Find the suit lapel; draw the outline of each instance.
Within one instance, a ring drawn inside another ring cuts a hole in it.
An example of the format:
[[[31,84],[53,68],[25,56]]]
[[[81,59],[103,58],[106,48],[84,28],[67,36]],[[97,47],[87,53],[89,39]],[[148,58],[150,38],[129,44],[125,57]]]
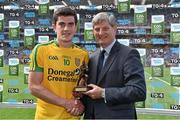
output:
[[[93,63],[93,69],[94,67],[93,71],[94,75],[93,73],[93,80],[92,78],[93,81],[91,82],[95,84],[96,82],[96,77],[98,73],[97,72],[98,60],[100,52],[100,50],[99,48],[95,54],[95,58],[94,56],[92,63]]]
[[[104,76],[107,72],[111,66],[115,59],[118,55],[117,56],[120,46],[119,48],[119,44],[116,40],[116,42],[112,48],[108,57],[101,72],[102,73],[98,73],[96,74],[100,74],[98,79],[97,84],[98,84],[102,81]],[[97,68],[96,69],[97,71]]]

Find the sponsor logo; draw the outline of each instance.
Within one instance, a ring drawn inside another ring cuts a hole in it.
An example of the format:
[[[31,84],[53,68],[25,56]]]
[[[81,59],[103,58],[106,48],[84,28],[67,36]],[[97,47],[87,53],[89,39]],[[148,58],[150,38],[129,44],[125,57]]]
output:
[[[48,56],[49,60],[58,60],[58,57],[56,56],[49,56],[49,58]]]

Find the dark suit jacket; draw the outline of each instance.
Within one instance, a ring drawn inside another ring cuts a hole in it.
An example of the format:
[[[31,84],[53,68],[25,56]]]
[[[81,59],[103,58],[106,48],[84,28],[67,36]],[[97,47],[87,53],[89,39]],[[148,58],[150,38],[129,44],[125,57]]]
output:
[[[84,97],[85,107],[85,114],[83,118],[88,119],[92,118],[93,111],[94,113],[94,117],[97,119],[136,119],[136,117],[135,102],[140,101],[144,101],[146,98],[146,87],[145,83],[143,66],[142,66],[140,58],[138,51],[129,47],[123,45],[116,41],[110,52],[110,53],[102,70],[99,76],[97,83],[96,84],[97,67],[98,59],[100,51],[99,49],[90,56],[89,69],[89,73],[88,84],[92,83],[97,85],[103,88],[105,88],[105,92],[106,104],[103,98],[101,99],[94,100],[87,96]]]

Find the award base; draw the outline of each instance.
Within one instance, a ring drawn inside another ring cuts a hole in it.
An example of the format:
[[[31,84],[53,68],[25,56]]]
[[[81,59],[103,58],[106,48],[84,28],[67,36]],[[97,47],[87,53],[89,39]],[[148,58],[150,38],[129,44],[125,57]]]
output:
[[[88,87],[75,87],[74,90],[74,92],[86,92],[91,89]]]
[[[86,86],[78,86],[74,88],[73,92],[73,96],[77,99],[79,99],[83,97],[83,93],[88,91],[89,90],[93,88]]]
[[[92,89],[91,87],[87,86],[77,86],[74,88],[74,92],[86,92]]]

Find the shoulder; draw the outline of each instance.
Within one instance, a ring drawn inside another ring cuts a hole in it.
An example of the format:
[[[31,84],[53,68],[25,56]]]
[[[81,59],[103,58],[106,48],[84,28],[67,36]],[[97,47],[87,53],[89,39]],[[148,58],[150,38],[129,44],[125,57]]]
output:
[[[118,50],[127,54],[133,52],[138,52],[136,49],[128,46],[122,45],[124,44],[119,44],[120,48],[119,46],[120,49]]]
[[[93,52],[89,55],[91,59],[97,57],[99,55],[100,49],[97,49],[97,50]]]
[[[129,56],[130,55],[134,54],[138,54],[138,51],[134,48],[121,44],[120,43],[116,41],[116,42],[113,47],[111,51],[111,54],[115,54],[120,57],[123,58],[125,58]]]
[[[124,58],[129,57],[138,56],[139,58],[140,55],[137,49],[135,48],[134,48],[120,44],[121,48],[119,51],[119,53],[121,56],[122,57],[123,55]]]
[[[84,54],[88,54],[88,51],[86,49],[75,44],[74,43],[74,48],[78,51]]]
[[[54,44],[54,40],[50,41],[46,43],[37,44],[33,49],[34,50],[43,49],[44,48],[45,49],[50,45]]]

